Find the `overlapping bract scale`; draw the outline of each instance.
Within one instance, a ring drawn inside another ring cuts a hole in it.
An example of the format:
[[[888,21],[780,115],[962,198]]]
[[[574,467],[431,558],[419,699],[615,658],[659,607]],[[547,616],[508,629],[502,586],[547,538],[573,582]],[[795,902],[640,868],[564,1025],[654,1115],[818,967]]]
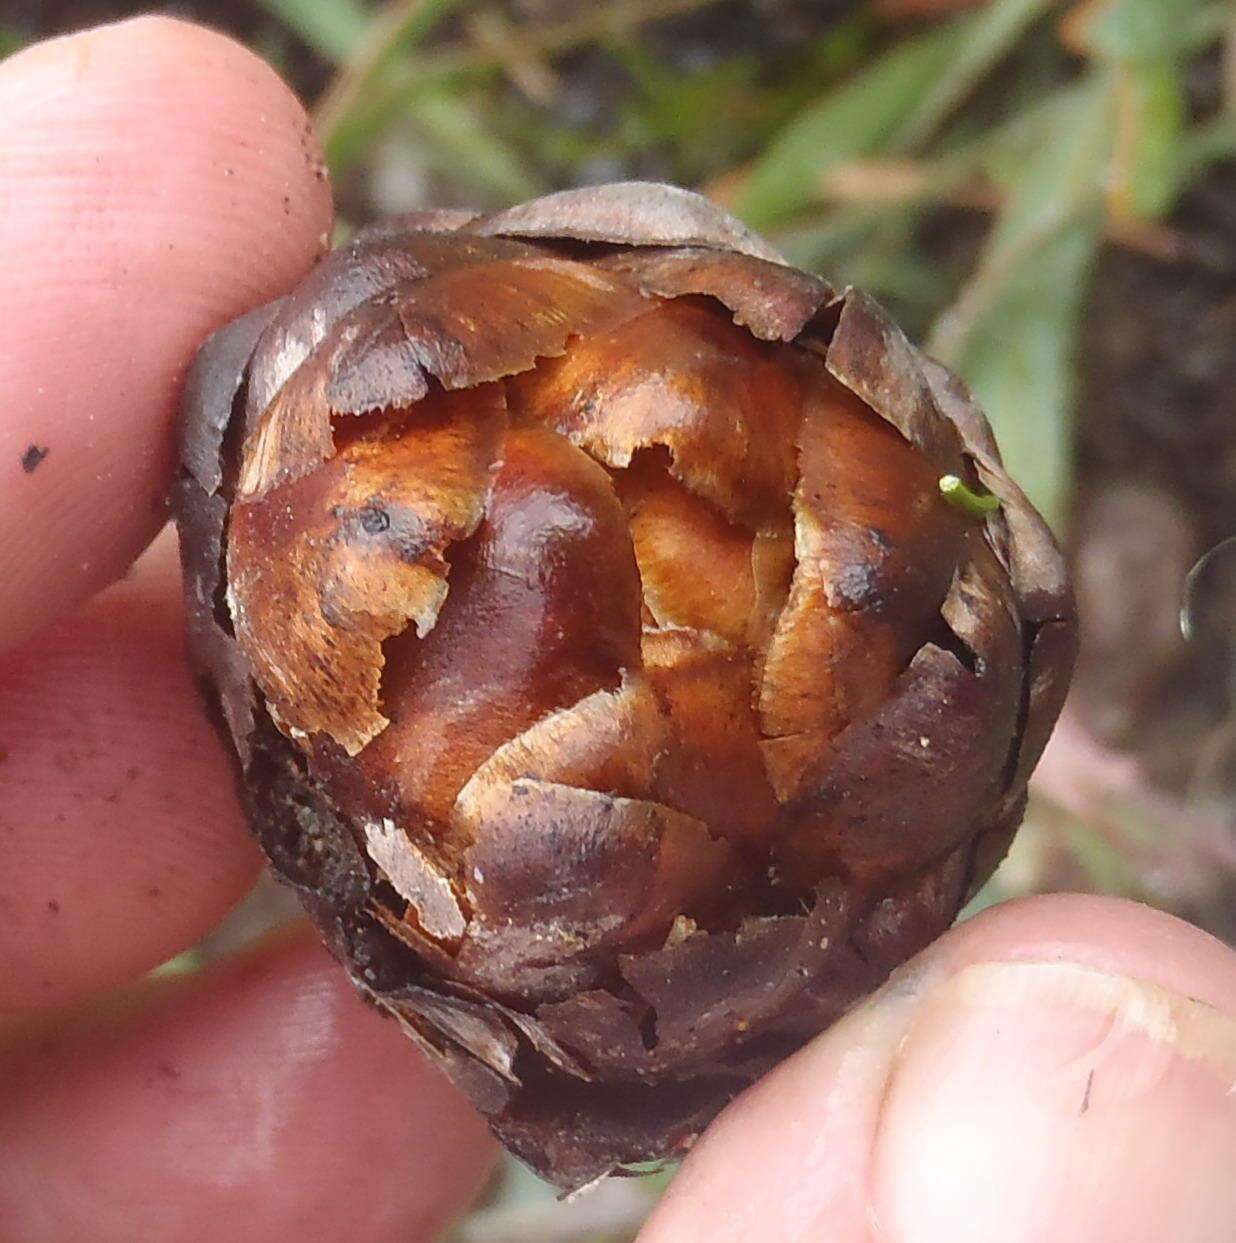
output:
[[[496,214],[418,212],[371,230],[325,261],[295,292],[218,333],[189,376],[178,499],[195,655],[214,686],[242,763],[256,832],[356,981],[471,1094],[512,1150],[564,1187],[632,1161],[673,1154],[742,1086],[836,1017],[945,925],[1006,847],[1067,681],[1074,625],[1059,555],[1041,520],[1003,470],[987,425],[955,377],[917,352],[870,298],[784,266],[764,241],[699,197],[673,188],[626,183],[566,192]],[[980,520],[951,507],[938,488],[945,472],[996,495],[1001,509]]]
[[[232,522],[230,583],[239,632],[280,727],[311,742],[318,773],[368,809],[368,846],[420,936],[446,929],[491,987],[496,963],[534,991],[580,983],[594,950],[634,945],[681,917],[717,921],[752,888],[740,864],[766,854],[776,877],[804,893],[828,875],[899,871],[922,858],[922,832],[893,843],[861,826],[897,822],[884,805],[856,810],[847,784],[884,760],[879,738],[905,699],[914,718],[948,672],[924,643],[948,624],[949,583],[976,534],[938,493],[936,464],[829,372],[819,356],[755,338],[696,290],[778,289],[762,328],[810,319],[810,278],[778,286],[768,260],[701,249],[617,253],[594,269],[495,238],[493,254],[420,243],[421,279],[409,282],[406,257],[391,284],[338,317],[257,422]],[[315,409],[327,430],[306,453],[299,429]],[[900,768],[879,785],[899,791],[914,779]],[[922,768],[945,773],[922,734]],[[283,642],[263,645],[261,635],[280,626]],[[937,799],[945,822],[962,813]]]

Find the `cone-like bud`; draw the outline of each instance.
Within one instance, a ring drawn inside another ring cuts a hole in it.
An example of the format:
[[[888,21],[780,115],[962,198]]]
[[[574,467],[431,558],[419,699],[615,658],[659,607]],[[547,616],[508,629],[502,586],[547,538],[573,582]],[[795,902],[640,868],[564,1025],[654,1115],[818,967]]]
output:
[[[554,195],[490,217],[427,212],[369,231],[325,261],[292,295],[225,328],[204,347],[187,387],[178,493],[194,652],[235,747],[253,825],[277,873],[295,887],[350,976],[463,1086],[515,1153],[564,1188],[683,1147],[729,1098],[839,1015],[944,928],[1004,852],[1022,811],[1026,782],[1059,709],[1071,664],[1074,625],[1060,557],[1044,524],[1003,470],[987,424],[954,376],[919,353],[869,298],[784,266],[766,244],[700,198],[668,186],[625,184]]]

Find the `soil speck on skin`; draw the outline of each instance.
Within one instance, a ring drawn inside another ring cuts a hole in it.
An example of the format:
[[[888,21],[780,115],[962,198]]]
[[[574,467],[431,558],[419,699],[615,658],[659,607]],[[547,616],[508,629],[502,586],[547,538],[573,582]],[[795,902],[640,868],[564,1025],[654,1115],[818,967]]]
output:
[[[168,1062],[159,1062],[156,1066],[156,1071],[159,1076],[165,1079],[172,1080],[176,1080],[180,1078],[180,1072]]]
[[[161,897],[161,889],[156,886],[151,886],[146,891],[148,897],[155,899]]]
[[[33,472],[48,455],[50,451],[47,446],[42,446],[32,443],[23,453],[20,460],[22,469],[27,473]]]
[[[60,905],[58,901],[50,898],[47,903],[47,907],[50,913],[57,916],[60,912]]]

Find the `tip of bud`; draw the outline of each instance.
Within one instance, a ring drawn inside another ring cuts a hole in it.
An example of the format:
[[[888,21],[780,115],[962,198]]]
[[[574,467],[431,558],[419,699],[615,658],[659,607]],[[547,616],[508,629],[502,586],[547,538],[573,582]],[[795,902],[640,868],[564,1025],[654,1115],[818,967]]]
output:
[[[1000,500],[994,495],[987,492],[978,493],[970,488],[957,475],[947,474],[940,477],[938,487],[944,499],[962,511],[977,517],[984,517],[1000,508]]]

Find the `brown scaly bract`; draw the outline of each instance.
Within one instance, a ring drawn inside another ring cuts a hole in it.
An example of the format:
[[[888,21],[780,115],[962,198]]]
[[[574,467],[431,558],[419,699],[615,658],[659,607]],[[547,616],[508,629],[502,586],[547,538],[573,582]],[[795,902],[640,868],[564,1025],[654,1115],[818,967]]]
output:
[[[564,1188],[683,1148],[727,1100],[853,1004],[946,927],[1004,852],[1022,812],[1025,786],[1063,699],[1073,650],[1073,615],[1060,556],[1044,524],[1003,470],[987,424],[954,376],[918,352],[869,298],[784,266],[765,243],[701,198],[668,186],[629,183],[556,194],[493,216],[421,212],[369,231],[322,263],[293,294],[224,328],[205,345],[187,387],[178,501],[194,654],[235,746],[253,825],[278,875],[294,886],[354,982],[462,1085],[512,1151]],[[986,517],[963,511],[940,495],[945,473],[1001,501]]]

